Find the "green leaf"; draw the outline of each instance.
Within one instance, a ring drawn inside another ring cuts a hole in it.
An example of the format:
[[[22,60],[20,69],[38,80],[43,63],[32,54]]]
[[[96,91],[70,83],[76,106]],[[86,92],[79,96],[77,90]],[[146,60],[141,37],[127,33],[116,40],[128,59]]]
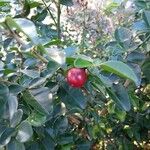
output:
[[[149,31],[148,27],[144,20],[140,20],[138,21],[133,23],[132,28],[135,32],[140,33]]]
[[[118,28],[117,28],[115,32],[115,37],[117,41],[124,49],[125,50],[126,50],[131,47],[132,39],[132,33],[129,29],[122,27]]]
[[[15,140],[11,140],[11,142],[7,145],[6,150],[25,150],[25,148],[24,144],[19,142]]]
[[[126,60],[127,58],[127,61],[135,63],[143,62],[141,61],[145,60],[146,56],[142,53],[137,51],[135,51],[131,52],[129,55],[128,53]]]
[[[126,112],[121,110],[117,108],[115,110],[116,117],[117,116],[121,122],[124,122],[125,121],[126,113]]]
[[[66,63],[73,66],[74,64],[74,62],[76,58],[71,57],[67,57],[66,59]]]
[[[106,49],[107,52],[111,54],[111,57],[121,54],[126,50],[119,44],[117,43],[119,42],[114,41],[110,41],[112,42],[109,42],[105,45]]]
[[[30,77],[34,79],[35,78],[40,77],[40,75],[39,71],[34,70],[24,69],[25,70],[21,70],[19,71]]]
[[[126,89],[125,88],[125,87],[120,84],[114,84],[113,86],[113,90],[114,90],[117,96],[120,100],[122,107],[127,111],[129,111],[131,108],[131,104],[130,103],[131,101],[128,94]]]
[[[59,2],[63,5],[68,6],[73,6],[73,1],[71,0],[62,0]]]
[[[19,126],[18,128],[18,132],[16,136],[17,141],[18,141],[22,143],[26,142],[32,137],[33,133],[33,131],[31,126],[27,121],[23,121]]]
[[[24,3],[23,12],[22,16],[25,18],[26,17],[30,14],[30,5],[28,0],[25,0]]]
[[[36,44],[36,43],[39,44],[38,35],[36,29],[36,28],[33,22],[29,20],[24,18],[20,18],[14,19],[9,16],[6,17],[6,22],[8,26],[12,29],[15,28],[21,32],[23,32],[32,42]]]
[[[6,102],[7,98],[6,100],[3,96],[0,96],[0,113],[2,113],[3,111],[3,109],[7,101]],[[0,114],[0,115],[1,115],[2,114]]]
[[[26,91],[23,92],[23,98],[26,102],[26,103],[30,105],[35,109],[41,113],[43,114],[47,114],[48,113],[37,101],[31,93],[31,92],[26,90]]]
[[[30,115],[29,116],[27,119],[29,123],[33,126],[38,127],[43,125],[46,121],[46,116],[41,114],[37,112],[34,112]]]
[[[29,1],[30,8],[34,8],[42,5],[42,3],[38,1],[39,2],[35,1]]]
[[[116,28],[115,35],[116,40],[117,40],[122,43],[122,42],[129,41],[131,40],[132,34],[130,30],[126,28],[122,27],[121,27],[117,29]]]
[[[21,93],[22,89],[23,91],[24,89],[25,88],[20,85],[16,84],[11,84],[9,87],[10,94],[11,93],[15,95],[19,95],[17,94]]]
[[[119,107],[126,111],[129,111],[131,108],[130,99],[126,90],[122,85],[120,85],[116,84],[118,85],[113,85],[113,88],[111,90],[107,88],[106,89],[106,90],[108,93],[111,99],[114,100]]]
[[[85,60],[81,58],[77,58],[74,62],[74,66],[78,68],[83,68],[90,67],[94,64],[93,63],[87,60]]]
[[[59,133],[63,133],[67,130],[68,126],[68,118],[67,120],[66,116],[61,116],[57,118],[53,125],[54,131],[55,129],[55,134],[57,135]]]
[[[6,105],[9,95],[9,90],[7,86],[3,84],[0,84],[0,113],[2,113],[5,105]]]
[[[136,93],[130,93],[130,97],[133,107],[136,107],[134,108],[139,109],[140,107],[140,98],[136,95],[134,94]]]
[[[44,114],[48,114],[52,111],[52,107],[51,102],[52,104],[52,99],[51,95],[52,96],[49,92],[49,89],[45,87],[41,88],[35,89],[29,91],[27,90],[23,92],[23,98],[26,102],[27,104],[31,105],[34,109],[40,113]]]
[[[80,89],[76,89],[71,87],[65,83],[64,83],[60,89],[59,90],[58,96],[59,95],[61,100],[70,108],[73,109],[71,108],[79,107],[81,109],[85,109],[87,101],[85,98],[85,97]]]
[[[104,12],[108,15],[110,15],[112,12],[113,14],[113,12],[119,5],[119,4],[115,2],[112,2],[110,3],[105,7]]]
[[[45,134],[45,137],[42,141],[43,146],[44,145],[45,150],[54,150],[55,148],[55,143],[53,139],[47,134]]]
[[[11,120],[13,116],[16,111],[17,111],[18,103],[17,97],[11,94],[10,94],[8,98],[9,114],[9,116]]]
[[[100,63],[100,67],[106,71],[113,73],[121,77],[126,78],[131,80],[138,86],[140,84],[137,76],[133,70],[127,65],[124,63],[120,61],[108,61],[106,62],[105,62],[101,64]]]
[[[30,89],[35,88],[37,88],[41,86],[45,83],[46,79],[47,78],[36,78],[34,79],[30,82],[29,87]]]
[[[144,19],[145,21],[148,25],[150,28],[150,11],[146,10],[144,12]]]
[[[78,142],[77,149],[78,150],[90,150],[92,144],[91,141],[84,141],[82,142],[81,140],[79,144]]]
[[[143,64],[142,67],[142,71],[144,75],[148,80],[150,83],[150,58],[147,58]]]
[[[0,6],[1,6],[5,5],[4,6],[9,3],[10,3],[10,1],[2,0],[0,2]]]
[[[77,50],[77,47],[73,46],[70,46],[64,49],[65,52],[67,57],[69,57],[73,55],[74,55]]]
[[[7,145],[10,140],[11,137],[15,131],[15,129],[13,128],[6,128],[0,137],[0,145]]]
[[[57,63],[53,61],[49,61],[47,65],[45,70],[43,70],[43,73],[42,71],[41,76],[47,78],[51,78],[54,74],[60,67],[61,66]]]
[[[58,142],[59,144],[64,146],[65,145],[66,145],[70,144],[74,142],[73,137],[72,135],[67,134],[63,134],[58,137]]]
[[[7,86],[3,84],[0,83],[0,96],[6,96],[6,98],[9,94],[9,90]]]
[[[4,64],[1,60],[0,63],[0,70],[3,70]]]
[[[63,42],[59,39],[53,39],[55,40],[50,40],[48,43],[44,44],[44,47],[48,47],[54,45],[59,45]],[[66,51],[65,50],[65,52],[66,52]]]
[[[32,94],[36,100],[42,107],[46,112],[47,110],[47,113],[50,113],[51,112],[53,107],[52,106],[52,100],[53,96],[51,92],[50,94],[50,90],[46,87],[40,87],[42,88],[34,89],[30,90]]]
[[[46,51],[48,56],[51,60],[53,60],[59,64],[62,65],[64,65],[66,60],[66,55],[64,51],[64,50],[56,48],[45,48]]]
[[[10,126],[12,127],[16,127],[21,121],[23,115],[23,111],[20,109],[18,109],[13,115],[11,119],[10,120]]]
[[[37,15],[32,17],[33,20],[36,21],[41,22],[46,18],[47,14],[47,9],[44,9],[43,11],[37,14]]]
[[[108,108],[108,112],[112,114],[116,112],[115,111],[116,106],[114,102],[112,100],[110,103],[109,101]]]

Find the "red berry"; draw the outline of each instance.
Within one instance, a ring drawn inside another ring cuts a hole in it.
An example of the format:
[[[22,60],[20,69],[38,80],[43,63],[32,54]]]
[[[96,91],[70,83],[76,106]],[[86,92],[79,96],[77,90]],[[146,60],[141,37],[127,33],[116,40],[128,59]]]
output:
[[[87,79],[87,74],[85,70],[86,69],[76,68],[73,68],[69,69],[69,70],[67,74],[67,81],[69,85],[73,87],[80,88],[86,83]]]

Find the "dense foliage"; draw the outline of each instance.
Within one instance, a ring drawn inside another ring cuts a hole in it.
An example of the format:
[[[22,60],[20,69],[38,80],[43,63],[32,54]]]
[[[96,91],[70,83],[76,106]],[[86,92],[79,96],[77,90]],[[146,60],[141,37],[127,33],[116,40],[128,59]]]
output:
[[[83,1],[61,0],[55,0],[51,1],[45,0],[1,0],[0,3],[0,72],[0,150],[63,150],[70,150],[74,149],[81,150],[116,149],[114,150],[150,149],[149,141],[150,137],[150,4],[149,0],[140,0],[115,2],[111,2],[100,10],[101,16],[94,16],[94,14],[99,14],[99,8],[95,10],[88,9],[88,1]],[[68,70],[73,67],[85,69],[89,78],[82,88],[76,88],[71,86],[67,83],[66,76]],[[68,17],[66,21],[63,17],[67,16],[65,11],[66,9],[68,13],[73,10],[75,3],[79,3],[82,8],[81,16],[77,18],[72,18],[78,15]],[[130,2],[130,7],[126,10],[125,5]],[[92,12],[91,16],[86,20],[86,16]],[[73,33],[78,33],[79,35],[70,34],[73,27]],[[92,19],[99,22],[92,23]],[[110,30],[110,24],[113,25]],[[81,24],[75,27],[79,23]]]

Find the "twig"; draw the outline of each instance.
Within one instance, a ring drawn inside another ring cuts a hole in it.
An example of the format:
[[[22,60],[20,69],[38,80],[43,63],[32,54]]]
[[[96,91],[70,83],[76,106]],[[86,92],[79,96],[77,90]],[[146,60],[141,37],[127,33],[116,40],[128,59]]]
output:
[[[48,62],[49,61],[37,53],[35,49],[34,50],[33,48],[32,53],[34,56],[35,57],[40,60],[44,63],[46,63],[47,65]]]
[[[61,10],[60,5],[60,0],[58,0],[56,7],[57,5],[57,29],[58,39],[61,39],[61,34],[60,21]]]
[[[42,1],[45,6],[51,17],[54,22],[54,23],[57,28],[57,24],[54,17],[49,8],[45,2],[44,0],[42,0]]]
[[[136,50],[142,46],[144,44],[150,39],[150,34],[146,37],[148,38],[144,38],[146,39],[133,50]]]
[[[127,79],[124,84],[124,87],[127,88],[129,86],[130,82],[130,81],[131,80]]]
[[[12,30],[10,28],[8,24],[7,23],[6,21],[5,24],[7,27],[12,36],[15,38],[18,43],[19,44],[25,46],[23,45],[27,45],[23,42],[25,41],[22,41],[18,35]]]

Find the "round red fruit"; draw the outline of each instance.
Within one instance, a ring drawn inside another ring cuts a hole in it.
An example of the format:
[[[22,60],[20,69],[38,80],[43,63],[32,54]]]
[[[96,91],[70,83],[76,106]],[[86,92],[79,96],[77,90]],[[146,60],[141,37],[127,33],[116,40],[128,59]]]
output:
[[[85,84],[87,80],[87,74],[85,69],[79,68],[72,68],[68,70],[67,75],[67,81],[69,85],[76,88],[80,88],[83,87],[84,83]]]

